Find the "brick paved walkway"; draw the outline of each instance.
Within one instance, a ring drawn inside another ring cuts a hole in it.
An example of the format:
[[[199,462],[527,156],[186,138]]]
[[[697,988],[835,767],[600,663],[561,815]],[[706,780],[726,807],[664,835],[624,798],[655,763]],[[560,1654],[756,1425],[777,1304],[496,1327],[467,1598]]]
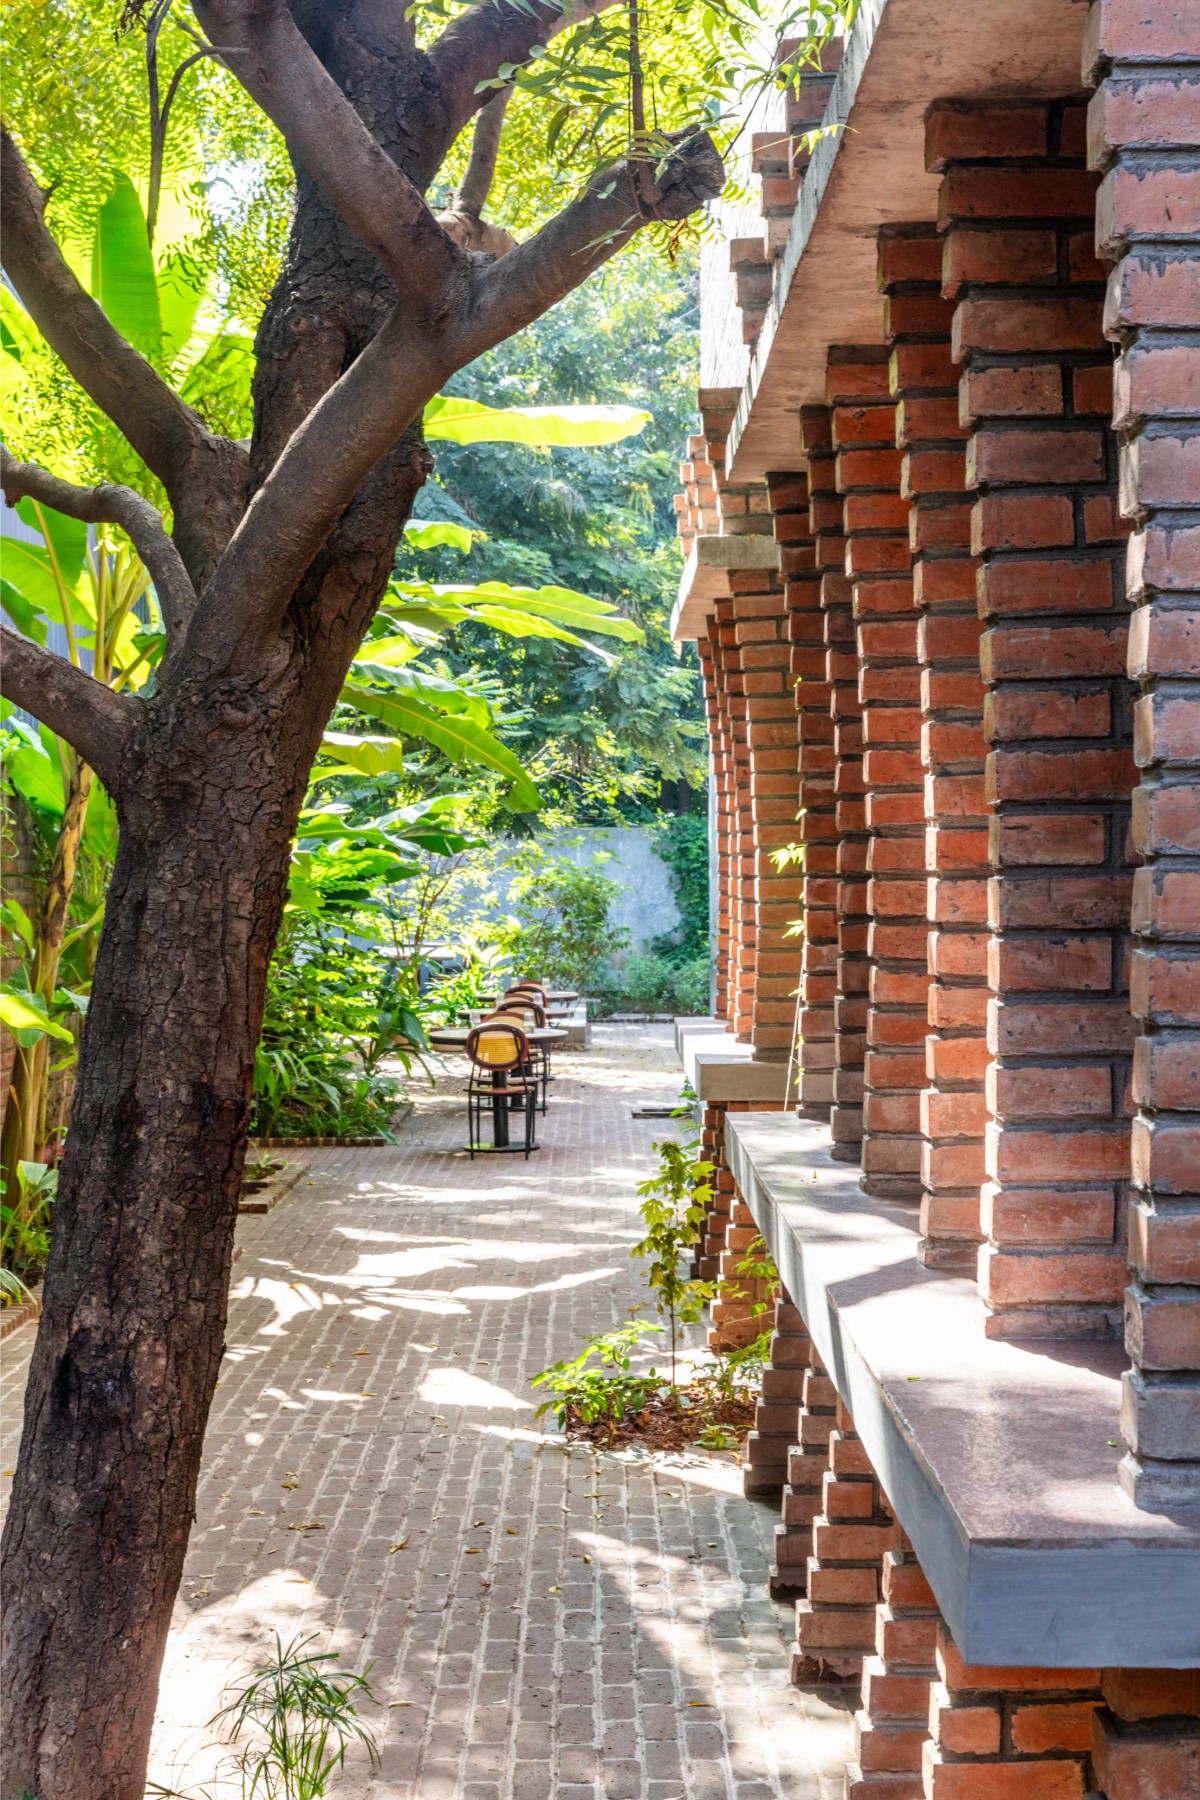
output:
[[[669,1122],[634,1120],[630,1105],[671,1101],[679,1088],[667,1027],[600,1027],[590,1054],[562,1058],[537,1157],[467,1161],[462,1102],[442,1089],[423,1092],[396,1148],[313,1153],[308,1178],[269,1216],[241,1220],[228,1355],[210,1423],[196,1524],[164,1676],[153,1775],[182,1789],[207,1777],[216,1757],[204,1727],[227,1683],[279,1632],[314,1631],[356,1668],[371,1664],[383,1768],[372,1777],[358,1764],[334,1791],[371,1800],[832,1800],[841,1795],[849,1703],[787,1686],[788,1615],[765,1598],[766,1565],[775,1512],[742,1499],[732,1458],[701,1454],[656,1462],[566,1447],[536,1419],[527,1377],[623,1318],[646,1294],[628,1251],[637,1227],[634,1190]],[[31,1335],[24,1329],[0,1346],[6,1389],[4,1467],[12,1468],[15,1404]]]

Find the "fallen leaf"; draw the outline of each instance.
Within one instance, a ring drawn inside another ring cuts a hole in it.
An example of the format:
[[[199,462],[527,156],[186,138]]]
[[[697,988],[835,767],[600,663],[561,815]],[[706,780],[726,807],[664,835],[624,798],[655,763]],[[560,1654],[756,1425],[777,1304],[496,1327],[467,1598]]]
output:
[[[357,1350],[351,1354],[356,1357],[368,1356],[370,1353],[364,1350]],[[399,1705],[407,1705],[412,1703],[405,1702],[400,1703],[392,1703]]]
[[[264,1516],[262,1509],[248,1509],[248,1516]]]
[[[393,1709],[411,1707],[414,1703],[407,1701],[388,1702],[388,1710]]]
[[[686,1702],[689,1707],[704,1708],[713,1707],[715,1703],[697,1701],[696,1699]]]
[[[506,1528],[506,1535],[520,1535],[519,1531],[515,1528]]]
[[[561,1594],[561,1587],[556,1585],[548,1587],[548,1592],[551,1594]]]
[[[405,1549],[409,1541],[409,1537],[407,1535],[404,1539],[389,1546],[389,1554]]]
[[[296,1584],[311,1585],[309,1578],[285,1578],[285,1584]]]
[[[482,1550],[478,1547],[468,1547],[464,1552],[464,1554],[481,1554]]]
[[[15,1475],[15,1470],[11,1469],[0,1471],[0,1475],[11,1477]]]
[[[281,1488],[292,1490],[296,1489],[299,1484],[295,1481],[285,1481],[280,1484]]]
[[[304,1532],[325,1529],[324,1523],[317,1521],[292,1524],[287,1527],[289,1531],[298,1532]]]
[[[585,1554],[582,1557],[583,1562],[590,1565],[593,1559],[589,1556]]]

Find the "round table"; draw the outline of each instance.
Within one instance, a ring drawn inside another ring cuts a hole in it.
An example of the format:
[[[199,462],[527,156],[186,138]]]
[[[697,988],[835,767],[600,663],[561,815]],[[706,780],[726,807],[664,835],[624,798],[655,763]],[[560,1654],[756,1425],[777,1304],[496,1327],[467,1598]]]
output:
[[[441,1027],[428,1032],[428,1042],[435,1049],[464,1053],[473,1027]],[[511,1145],[509,1135],[509,1116],[503,1093],[497,1092],[492,1102],[493,1130],[493,1148],[498,1151],[525,1148]],[[530,1045],[548,1048],[567,1039],[569,1034],[565,1029],[549,1027],[530,1027],[523,1033]],[[493,1085],[500,1089],[504,1088],[507,1071],[499,1069],[493,1072]]]

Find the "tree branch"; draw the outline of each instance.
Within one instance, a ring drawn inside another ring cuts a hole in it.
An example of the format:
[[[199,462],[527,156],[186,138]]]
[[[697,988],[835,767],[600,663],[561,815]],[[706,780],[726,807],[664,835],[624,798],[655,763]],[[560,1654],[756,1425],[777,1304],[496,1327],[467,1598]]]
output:
[[[722,161],[707,134],[691,132],[663,147],[665,160],[638,196],[629,164],[619,165],[526,244],[474,273],[470,305],[458,319],[424,329],[404,307],[395,307],[376,336],[294,432],[240,523],[186,635],[186,654],[212,673],[261,662],[263,643],[281,622],[296,586],[364,480],[451,373],[537,317],[581,282],[651,219],[683,219],[720,191],[725,181]]]
[[[597,179],[582,195],[548,222],[533,238],[476,275],[471,322],[463,330],[468,343],[459,346],[460,361],[470,360],[526,326],[585,280],[648,223],[657,220],[683,220],[719,194],[726,180],[722,160],[707,132],[689,131],[661,141],[659,167],[641,159],[624,161]]]
[[[0,150],[4,268],[43,337],[77,381],[107,415],[175,499],[198,441],[210,437],[201,420],[113,327],[99,304],[87,294],[69,267],[44,221],[44,200],[13,138],[4,130]]]
[[[469,161],[462,180],[452,199],[452,209],[479,220],[488,199],[494,178],[507,108],[512,91],[511,86],[497,91],[478,113],[475,124]]]
[[[401,294],[426,309],[442,309],[467,295],[469,261],[441,228],[418,189],[385,152],[297,28],[284,0],[193,0],[196,14],[225,64],[287,139],[289,149],[338,213],[378,260]]]
[[[460,247],[495,257],[506,255],[516,247],[517,240],[507,230],[484,221],[482,215],[494,177],[507,107],[513,88],[507,87],[498,91],[477,115],[468,166],[447,210],[437,216],[439,224]]]
[[[66,515],[88,523],[112,523],[120,526],[131,540],[154,583],[169,642],[183,631],[196,604],[196,594],[182,559],[166,531],[157,508],[133,489],[118,485],[76,486],[36,466],[18,462],[0,447],[0,483],[6,500],[12,505],[27,496]]]
[[[0,693],[65,739],[98,774],[112,793],[119,788],[124,757],[134,730],[136,700],[117,694],[74,665],[6,627],[0,626]]]
[[[529,0],[528,7],[506,0],[481,0],[469,10],[453,19],[427,53],[430,66],[445,95],[454,138],[478,110],[487,103],[494,89],[480,90],[480,84],[494,80],[503,64],[524,65],[534,45],[547,42],[550,38],[614,4],[618,0]]]

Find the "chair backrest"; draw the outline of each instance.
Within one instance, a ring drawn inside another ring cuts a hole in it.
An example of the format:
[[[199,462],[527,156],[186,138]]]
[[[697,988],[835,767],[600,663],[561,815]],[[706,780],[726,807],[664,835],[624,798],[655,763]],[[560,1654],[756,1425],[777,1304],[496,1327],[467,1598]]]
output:
[[[527,997],[518,997],[505,1000],[497,1005],[492,1016],[511,1016],[537,1028],[543,1028],[546,1023],[545,1009],[537,1002]]]
[[[515,984],[509,989],[509,993],[526,992],[531,991],[543,995],[547,991],[542,983],[530,979],[526,979]]]
[[[471,1030],[466,1042],[466,1053],[473,1066],[491,1071],[512,1069],[528,1061],[529,1047],[525,1033],[513,1019],[493,1016]]]

